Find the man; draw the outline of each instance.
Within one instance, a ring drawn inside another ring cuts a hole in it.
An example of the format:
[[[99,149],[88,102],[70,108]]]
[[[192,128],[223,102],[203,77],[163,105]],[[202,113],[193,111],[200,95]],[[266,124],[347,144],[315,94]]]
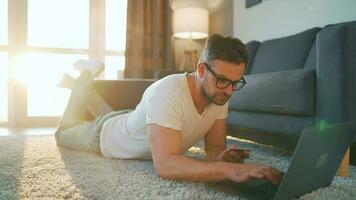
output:
[[[157,174],[163,178],[205,182],[210,181],[230,180],[237,182],[243,182],[256,178],[265,178],[276,184],[280,178],[278,172],[273,167],[248,164],[242,164],[243,159],[249,156],[248,152],[226,148],[226,121],[228,106],[228,101],[234,91],[241,89],[246,82],[242,77],[247,59],[246,47],[239,39],[213,35],[207,39],[195,72],[171,75],[157,81],[147,88],[140,102],[133,111],[113,111],[105,102],[92,88],[92,79],[103,67],[88,66],[81,68],[82,74],[75,82],[72,88],[72,94],[62,120],[55,135],[58,144],[70,148],[97,152],[107,157],[127,159],[143,159],[152,158]],[[206,160],[211,162],[198,161],[181,155],[203,137],[205,144]],[[97,117],[95,121],[88,123],[83,123],[83,118],[87,108]]]

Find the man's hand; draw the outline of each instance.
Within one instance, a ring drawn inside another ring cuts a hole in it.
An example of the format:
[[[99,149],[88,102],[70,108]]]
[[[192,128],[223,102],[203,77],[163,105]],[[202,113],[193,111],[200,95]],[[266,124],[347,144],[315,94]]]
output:
[[[221,161],[236,163],[243,163],[244,159],[249,158],[250,154],[250,150],[242,149],[232,148],[228,148],[219,155],[220,162]]]
[[[227,172],[227,176],[231,181],[240,183],[248,181],[252,179],[265,179],[270,180],[273,184],[277,184],[280,182],[281,176],[279,172],[274,168],[269,166],[262,166],[251,164],[231,164]]]
[[[223,162],[242,163],[245,158],[249,158],[250,154],[250,150],[245,150],[237,149],[237,145],[233,145],[229,148],[226,148],[226,134],[227,130],[226,125],[226,119],[219,119],[214,122],[214,123],[205,136],[204,140],[205,144],[206,160],[212,162]]]
[[[237,147],[236,145],[232,145],[231,147],[226,149],[220,153],[216,156],[212,158],[209,158],[206,160],[211,161],[219,161],[224,162],[239,163],[243,163],[244,159],[249,158],[250,154],[250,150],[246,149],[237,149]]]

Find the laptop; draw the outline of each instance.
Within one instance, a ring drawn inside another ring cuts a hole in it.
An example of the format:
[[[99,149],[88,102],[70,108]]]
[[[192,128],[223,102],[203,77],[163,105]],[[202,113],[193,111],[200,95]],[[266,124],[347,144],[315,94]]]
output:
[[[329,125],[325,125],[318,127],[311,127],[304,130],[299,140],[291,161],[290,165],[286,173],[281,173],[282,177],[281,182],[276,185],[265,179],[255,179],[242,183],[235,183],[230,181],[211,182],[207,184],[214,189],[225,192],[239,195],[239,197],[250,199],[274,199],[278,200],[291,199],[299,197],[314,190],[330,185],[348,148],[351,144],[356,133],[356,121],[350,121]]]

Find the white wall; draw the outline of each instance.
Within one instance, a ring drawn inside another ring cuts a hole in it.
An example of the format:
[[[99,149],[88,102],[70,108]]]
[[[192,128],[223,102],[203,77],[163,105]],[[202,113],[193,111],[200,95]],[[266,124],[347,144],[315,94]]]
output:
[[[235,0],[208,0],[208,6],[210,13],[210,34],[216,33],[219,34],[227,36],[232,36],[233,34],[233,25],[232,27],[233,21],[233,1]]]
[[[321,27],[328,24],[346,21],[356,20],[356,0],[265,0],[261,3],[248,9],[245,8],[245,0],[234,0],[233,11],[233,28],[234,36],[239,38],[244,42],[255,40],[263,41],[267,39],[276,38],[293,34],[300,32],[309,28],[318,26]]]

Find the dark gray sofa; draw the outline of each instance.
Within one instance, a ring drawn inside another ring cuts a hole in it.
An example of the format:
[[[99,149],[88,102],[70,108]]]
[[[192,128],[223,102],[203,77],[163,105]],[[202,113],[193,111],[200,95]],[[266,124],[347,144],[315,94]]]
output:
[[[247,44],[249,59],[245,77],[247,84],[243,89],[235,93],[230,101],[228,119],[228,134],[237,137],[293,150],[304,128],[317,125],[321,126],[332,123],[351,120],[356,120],[356,21],[331,25],[321,28],[314,28],[286,37],[261,42],[253,41]],[[116,81],[96,81],[95,86],[113,108],[118,109],[134,108],[139,101],[143,92],[155,80],[132,80],[128,79]],[[356,147],[355,152],[351,151],[352,158],[356,152]]]
[[[351,22],[329,25],[323,28],[314,28],[286,37],[269,40],[263,42],[253,41],[247,44],[249,59],[245,77],[247,84],[243,89],[235,93],[230,101],[228,118],[229,134],[242,138],[289,149],[294,149],[300,135],[304,128],[317,125],[321,126],[332,123],[351,120],[356,120],[356,22]]]

